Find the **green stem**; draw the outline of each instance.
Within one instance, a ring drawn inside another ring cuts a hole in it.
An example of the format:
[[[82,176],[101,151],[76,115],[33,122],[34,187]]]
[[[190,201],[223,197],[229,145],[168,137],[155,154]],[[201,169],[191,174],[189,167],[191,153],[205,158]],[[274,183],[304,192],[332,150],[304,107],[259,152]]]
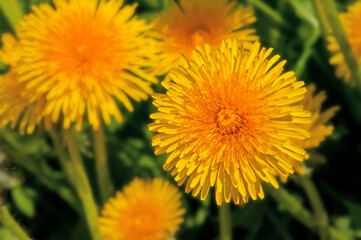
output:
[[[339,45],[349,69],[352,77],[356,83],[361,94],[361,69],[359,65],[351,47],[348,41],[342,25],[339,19],[338,12],[335,4],[333,0],[313,0],[315,1],[314,5],[316,9],[318,17],[321,17],[320,21],[323,26],[325,32],[329,34],[331,29],[331,35],[334,35]],[[327,26],[326,21],[328,24]]]
[[[328,239],[328,216],[326,211],[324,207],[319,194],[316,187],[312,181],[309,176],[300,176],[299,178],[302,186],[304,189],[307,195],[312,207],[316,217],[317,223],[318,227],[319,225],[320,238],[324,240],[324,239]]]
[[[232,240],[232,229],[230,215],[230,209],[229,204],[225,203],[221,203],[223,204],[219,207],[220,221],[220,240]]]
[[[268,184],[264,184],[263,186],[266,192],[271,195],[278,204],[284,209],[288,212],[298,221],[308,228],[313,231],[317,231],[318,224],[318,219],[305,208],[303,206],[299,200],[292,195],[286,190],[280,186],[277,190]],[[323,231],[327,231],[326,236],[339,236],[339,239],[349,239],[349,237],[343,232],[337,229],[327,225]]]
[[[101,238],[98,222],[98,213],[97,206],[94,199],[91,188],[82,160],[80,151],[76,140],[74,135],[71,130],[66,130],[65,133],[67,144],[71,158],[72,166],[74,173],[74,181],[76,189],[82,205],[87,224],[91,234],[93,240],[100,240]]]
[[[327,39],[327,37],[331,34],[332,30],[327,18],[324,11],[322,10],[322,6],[320,2],[321,1],[315,0],[311,2],[313,2],[313,6],[315,10],[315,12],[321,26],[321,29],[323,33],[324,38]]]
[[[313,47],[317,40],[319,39],[320,33],[319,29],[317,27],[313,26],[310,23],[310,25],[312,28],[312,32],[310,36],[304,45],[304,49],[301,55],[298,59],[295,66],[294,70],[297,77],[300,77],[302,74],[306,66],[307,62],[311,55],[313,51]]]
[[[307,227],[311,229],[315,229],[315,222],[316,222],[314,217],[308,210],[304,208],[300,202],[293,196],[289,193],[282,187],[281,186],[277,189],[273,188],[274,187],[267,185],[269,184],[264,184],[263,186],[266,191],[286,210],[298,221]]]
[[[285,22],[282,16],[276,11],[263,2],[259,0],[247,0],[248,2],[263,12],[267,15],[273,20],[277,23],[282,24],[286,23]]]
[[[74,172],[72,168],[72,164],[64,149],[61,145],[61,142],[58,133],[53,129],[52,128],[49,132],[49,134],[51,138],[56,152],[58,156],[59,161],[62,168],[66,174],[69,181],[73,186],[74,183]]]
[[[93,132],[94,146],[95,156],[96,170],[97,176],[98,186],[100,190],[101,202],[101,204],[104,204],[114,191],[114,188],[111,180],[107,158],[106,143],[106,141],[103,126],[101,125],[98,130],[94,131]]]
[[[11,215],[8,210],[6,206],[0,206],[0,221],[4,226],[6,228],[19,240],[30,240],[30,239],[25,232],[15,220]]]

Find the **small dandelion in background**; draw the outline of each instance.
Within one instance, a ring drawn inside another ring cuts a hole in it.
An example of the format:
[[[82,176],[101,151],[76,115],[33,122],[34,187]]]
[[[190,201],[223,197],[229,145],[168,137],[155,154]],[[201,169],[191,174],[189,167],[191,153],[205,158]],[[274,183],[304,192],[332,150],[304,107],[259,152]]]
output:
[[[159,76],[167,73],[179,64],[180,53],[190,58],[197,45],[203,46],[208,43],[213,47],[218,47],[223,39],[228,38],[236,38],[244,42],[244,47],[249,49],[254,41],[259,40],[255,33],[255,29],[249,27],[256,21],[253,11],[244,7],[236,7],[237,1],[219,0],[210,1],[206,0],[192,0],[187,1],[182,1],[178,4],[173,4],[171,8],[168,12],[161,12],[154,21],[155,37],[161,40],[159,47],[161,52],[159,58],[159,65],[156,71]]]
[[[325,91],[321,91],[316,94],[316,88],[315,84],[311,84],[307,86],[307,92],[304,99],[300,102],[304,107],[304,109],[312,113],[311,121],[312,122],[306,125],[302,125],[310,132],[310,137],[306,139],[302,140],[298,140],[296,143],[301,147],[307,150],[319,147],[320,143],[324,141],[328,136],[332,135],[334,128],[333,126],[328,124],[330,120],[340,108],[339,106],[334,106],[322,111],[321,112],[322,106],[327,97]],[[301,174],[304,174],[304,170],[303,163],[297,161],[293,161],[294,166],[296,171]]]
[[[101,213],[99,221],[102,234],[103,240],[164,240],[173,237],[183,220],[183,216],[186,210],[182,207],[181,199],[181,195],[176,186],[172,186],[170,183],[158,178],[151,180],[144,180],[136,178],[128,185],[123,188],[122,192],[118,192],[114,198],[109,199]]]
[[[270,182],[277,189],[278,184],[274,177],[278,174],[285,177],[294,172],[292,160],[303,161],[307,152],[294,142],[309,137],[309,132],[303,127],[310,123],[310,112],[304,110],[299,103],[304,97],[306,90],[303,82],[296,80],[293,72],[282,73],[285,60],[275,65],[280,56],[269,57],[273,49],[261,48],[259,43],[254,44],[250,51],[246,51],[236,39],[230,39],[222,42],[220,49],[212,51],[210,45],[206,45],[205,50],[199,47],[193,52],[193,61],[188,61],[169,74],[174,82],[162,84],[167,88],[167,94],[154,94],[154,104],[160,112],[150,115],[155,122],[149,125],[150,130],[159,133],[151,140],[156,154],[171,153],[164,165],[164,170],[171,170],[178,184],[182,185],[187,179],[186,192],[191,192],[195,196],[201,193],[201,199],[205,199],[210,188],[215,186],[216,203],[221,204],[223,197],[227,203],[232,199],[237,204],[246,203],[250,197],[254,199],[265,197],[260,181]]]
[[[361,19],[361,1],[357,1],[348,7],[348,11],[344,13],[340,13],[339,17],[345,31],[346,36],[350,44],[359,66],[361,66],[361,33],[360,29]],[[336,39],[333,35],[328,38],[328,48],[332,55],[330,59],[330,63],[336,66],[336,73],[337,77],[343,78],[346,82],[355,85],[355,84],[352,80],[351,73],[346,63],[344,56]]]

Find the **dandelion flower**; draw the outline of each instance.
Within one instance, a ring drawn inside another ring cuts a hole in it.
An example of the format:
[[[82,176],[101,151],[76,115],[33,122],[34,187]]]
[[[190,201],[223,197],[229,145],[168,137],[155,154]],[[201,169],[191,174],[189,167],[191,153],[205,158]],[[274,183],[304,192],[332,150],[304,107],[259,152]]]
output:
[[[154,21],[155,36],[162,41],[159,47],[162,51],[160,58],[160,63],[157,70],[159,75],[162,75],[178,65],[181,53],[189,58],[197,45],[203,46],[209,44],[214,47],[220,46],[222,40],[226,38],[236,38],[244,42],[244,47],[249,48],[258,38],[255,34],[255,30],[249,27],[256,19],[252,10],[244,7],[236,7],[237,1],[219,0],[210,1],[206,0],[189,0],[181,2],[181,8],[174,3],[168,12],[162,12]]]
[[[361,1],[357,1],[357,2],[349,6],[347,12],[339,14],[339,17],[345,31],[348,40],[354,53],[358,63],[361,67],[361,34],[360,30],[361,18]],[[336,75],[341,78],[344,78],[345,82],[350,83],[354,85],[352,81],[351,73],[345,61],[345,59],[338,43],[334,36],[330,36],[328,39],[328,48],[332,55],[330,62],[331,64],[336,66]]]
[[[0,75],[0,129],[10,124],[11,127],[14,128],[19,125],[20,134],[24,134],[26,128],[31,132],[33,131],[37,123],[39,123],[43,120],[42,115],[42,110],[44,106],[45,101],[44,97],[39,98],[35,104],[31,104],[29,100],[21,95],[23,90],[25,89],[25,83],[17,83],[18,75],[12,70],[4,75]]]
[[[152,66],[152,39],[145,34],[150,29],[146,23],[133,16],[137,5],[123,5],[123,1],[117,0],[104,1],[92,0],[54,0],[55,10],[50,4],[42,4],[32,7],[32,12],[21,20],[16,30],[18,41],[12,59],[17,59],[15,70],[19,77],[18,81],[26,85],[21,95],[27,96],[32,104],[42,98],[46,99],[42,111],[43,117],[55,122],[61,121],[65,129],[69,128],[73,122],[80,131],[85,116],[94,129],[98,129],[101,119],[108,125],[113,117],[119,122],[123,120],[115,100],[120,100],[129,111],[133,110],[129,97],[137,101],[146,99],[152,91],[150,84],[157,81],[155,77],[147,73],[147,68]]]
[[[329,121],[335,114],[339,110],[339,106],[334,106],[327,109],[328,110],[321,111],[322,105],[326,99],[326,94],[324,90],[316,94],[316,87],[314,84],[310,84],[307,88],[307,92],[304,99],[300,102],[304,107],[304,109],[312,113],[311,122],[304,127],[310,132],[310,137],[304,140],[299,140],[296,142],[298,145],[306,150],[318,147],[326,138],[332,134],[334,129],[332,125],[326,125]],[[305,170],[301,162],[294,161],[295,170],[300,174],[304,174]]]
[[[164,240],[173,236],[175,232],[179,229],[179,225],[183,222],[183,215],[185,211],[181,205],[181,195],[176,187],[161,179],[155,179],[147,181],[135,178],[129,185],[125,186],[122,192],[118,192],[115,197],[110,199],[105,205],[99,221],[101,232],[103,236],[102,240]]]
[[[232,199],[237,204],[246,203],[250,197],[254,199],[265,197],[260,181],[270,182],[277,189],[278,184],[274,177],[278,174],[285,177],[294,172],[291,160],[303,161],[306,152],[294,142],[299,139],[304,139],[310,135],[301,125],[310,123],[310,113],[297,103],[303,99],[306,89],[303,82],[296,80],[293,72],[282,73],[286,60],[275,65],[280,56],[269,57],[273,49],[260,48],[260,44],[255,42],[250,51],[245,51],[236,39],[229,39],[222,42],[221,47],[213,52],[208,44],[203,51],[199,46],[193,54],[193,60],[185,63],[171,73],[172,82],[163,84],[168,90],[166,94],[154,94],[154,105],[158,107],[159,112],[151,115],[155,122],[149,125],[150,130],[159,132],[151,141],[155,148],[155,154],[171,153],[164,166],[165,170],[173,169],[172,173],[180,186],[187,180],[186,192],[192,191],[193,197],[201,193],[201,200],[205,199],[210,188],[214,186],[217,204],[221,205],[223,198],[228,202]]]

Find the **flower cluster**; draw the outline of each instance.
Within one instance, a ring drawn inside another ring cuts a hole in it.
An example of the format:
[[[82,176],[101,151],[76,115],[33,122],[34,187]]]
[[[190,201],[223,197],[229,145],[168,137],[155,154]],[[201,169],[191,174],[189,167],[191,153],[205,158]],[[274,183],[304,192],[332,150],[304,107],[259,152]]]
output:
[[[302,163],[308,156],[306,150],[317,146],[334,131],[327,123],[339,108],[334,107],[322,112],[321,107],[326,97],[324,91],[315,95],[315,85],[311,84],[306,88],[303,81],[298,81],[293,71],[284,71],[286,60],[279,61],[280,56],[272,53],[273,48],[264,48],[251,25],[257,20],[251,9],[237,6],[237,0],[184,0],[173,4],[168,12],[162,12],[149,24],[135,16],[137,4],[127,5],[121,0],[54,0],[54,5],[42,4],[32,7],[32,11],[21,20],[15,30],[15,36],[7,33],[1,37],[0,61],[11,67],[8,72],[0,77],[0,129],[8,126],[18,129],[22,133],[32,134],[38,126],[49,130],[58,123],[63,130],[75,126],[79,132],[85,123],[89,123],[93,130],[98,130],[103,123],[109,125],[113,119],[122,123],[121,107],[133,112],[133,101],[145,100],[152,94],[158,112],[151,114],[150,131],[156,132],[152,139],[156,154],[169,153],[163,169],[171,172],[179,186],[185,184],[185,191],[204,200],[213,186],[217,204],[227,203],[244,204],[251,199],[264,198],[262,183],[266,182],[278,188],[277,178],[285,179],[295,171],[303,173]],[[173,237],[183,220],[184,209],[181,203],[181,195],[173,185],[158,178],[147,181],[137,178],[104,205],[99,222],[103,239],[162,240]],[[347,13],[340,15],[352,48],[361,65],[361,37],[359,25],[361,21],[361,3],[357,2]],[[331,36],[329,48],[334,55],[330,61],[337,66],[336,73],[350,82],[350,73],[335,38]],[[167,93],[154,93],[151,85],[157,83],[160,75],[167,75],[162,83]]]

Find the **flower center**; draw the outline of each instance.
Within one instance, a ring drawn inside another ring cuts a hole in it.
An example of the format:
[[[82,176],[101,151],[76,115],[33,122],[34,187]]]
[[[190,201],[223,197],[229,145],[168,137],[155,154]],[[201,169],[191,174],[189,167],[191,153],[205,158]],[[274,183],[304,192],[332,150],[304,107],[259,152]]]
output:
[[[210,42],[209,41],[210,35],[208,31],[204,29],[198,29],[193,32],[190,37],[192,43],[194,47],[198,45],[204,47],[205,44]]]
[[[238,132],[243,126],[246,121],[244,117],[238,112],[235,109],[231,108],[224,108],[218,112],[216,118],[216,122],[218,129],[221,133],[228,134],[234,134]]]
[[[121,50],[118,43],[120,38],[115,30],[115,26],[100,15],[94,16],[94,13],[88,9],[82,9],[78,12],[68,11],[62,13],[62,18],[55,19],[53,24],[50,24],[47,30],[47,35],[44,41],[42,49],[43,56],[47,61],[49,70],[54,74],[62,73],[63,79],[71,79],[81,85],[89,85],[89,79],[94,79],[100,82],[104,77],[105,73],[112,75],[115,71],[116,67],[120,65],[119,58],[115,57]]]
[[[162,225],[161,223],[159,207],[152,204],[139,204],[136,208],[135,206],[127,210],[127,212],[123,215],[127,217],[122,219],[119,225],[125,233],[125,239],[145,239],[149,238],[162,231]]]

